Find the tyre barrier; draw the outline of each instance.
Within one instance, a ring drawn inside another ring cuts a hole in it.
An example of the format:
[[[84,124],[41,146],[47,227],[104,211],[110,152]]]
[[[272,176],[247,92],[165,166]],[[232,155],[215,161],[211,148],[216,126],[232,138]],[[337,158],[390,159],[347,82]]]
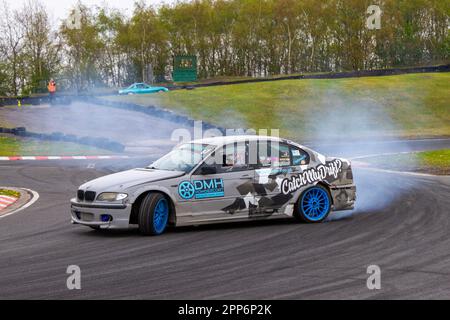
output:
[[[119,142],[113,141],[107,138],[95,137],[87,137],[89,136],[78,137],[72,134],[65,134],[61,132],[53,132],[49,134],[43,133],[38,133],[27,131],[25,127],[7,128],[0,127],[0,133],[6,133],[11,134],[22,137],[26,137],[41,140],[54,141],[71,142],[89,146],[96,147],[103,149],[109,150],[115,152],[124,152],[125,146]]]

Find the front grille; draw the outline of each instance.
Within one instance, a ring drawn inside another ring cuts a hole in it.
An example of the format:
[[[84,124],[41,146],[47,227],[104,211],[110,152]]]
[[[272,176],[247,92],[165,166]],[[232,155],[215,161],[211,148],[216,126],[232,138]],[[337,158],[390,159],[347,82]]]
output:
[[[85,197],[84,191],[82,190],[78,190],[77,192],[77,196],[78,200],[83,201]]]
[[[84,195],[85,200],[88,201],[93,201],[95,200],[96,192],[92,191],[86,191]]]
[[[94,215],[91,213],[82,213],[84,212],[80,213],[80,220],[90,222],[90,221],[94,221]]]

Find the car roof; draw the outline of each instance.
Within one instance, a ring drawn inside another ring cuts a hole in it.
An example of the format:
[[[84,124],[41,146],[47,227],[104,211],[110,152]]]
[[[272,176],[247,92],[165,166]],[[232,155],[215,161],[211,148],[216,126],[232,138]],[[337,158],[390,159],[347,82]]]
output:
[[[235,142],[256,141],[260,140],[269,141],[267,140],[274,141],[283,142],[294,145],[301,146],[301,145],[292,141],[285,139],[277,137],[272,136],[252,135],[233,135],[229,136],[222,136],[205,138],[192,140],[188,143],[194,143],[211,144],[219,146],[226,144]]]

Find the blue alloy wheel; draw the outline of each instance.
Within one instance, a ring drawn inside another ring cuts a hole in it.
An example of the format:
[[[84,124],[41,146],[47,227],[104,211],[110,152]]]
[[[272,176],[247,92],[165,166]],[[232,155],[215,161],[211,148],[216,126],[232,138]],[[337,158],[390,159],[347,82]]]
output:
[[[158,192],[148,192],[142,200],[139,207],[138,212],[138,224],[140,232],[144,235],[159,235],[163,233],[169,223],[169,216],[171,213],[171,203],[169,198]]]
[[[315,186],[308,189],[301,195],[298,207],[299,212],[301,219],[310,222],[319,222],[325,219],[330,211],[331,205],[331,201],[330,196],[327,190],[320,186]]]
[[[153,224],[155,232],[155,233],[159,234],[163,232],[166,226],[168,219],[169,214],[169,210],[168,203],[166,199],[162,198],[163,199],[159,199],[155,206],[153,216]]]

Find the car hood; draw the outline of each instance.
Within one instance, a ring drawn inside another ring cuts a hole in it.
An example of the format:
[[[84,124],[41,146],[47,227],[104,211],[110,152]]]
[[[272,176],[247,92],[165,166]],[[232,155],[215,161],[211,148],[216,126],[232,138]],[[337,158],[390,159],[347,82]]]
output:
[[[80,186],[80,189],[86,190],[90,190],[98,192],[119,192],[136,185],[162,180],[178,177],[184,175],[185,173],[181,171],[172,171],[138,168],[104,176],[90,181]]]

